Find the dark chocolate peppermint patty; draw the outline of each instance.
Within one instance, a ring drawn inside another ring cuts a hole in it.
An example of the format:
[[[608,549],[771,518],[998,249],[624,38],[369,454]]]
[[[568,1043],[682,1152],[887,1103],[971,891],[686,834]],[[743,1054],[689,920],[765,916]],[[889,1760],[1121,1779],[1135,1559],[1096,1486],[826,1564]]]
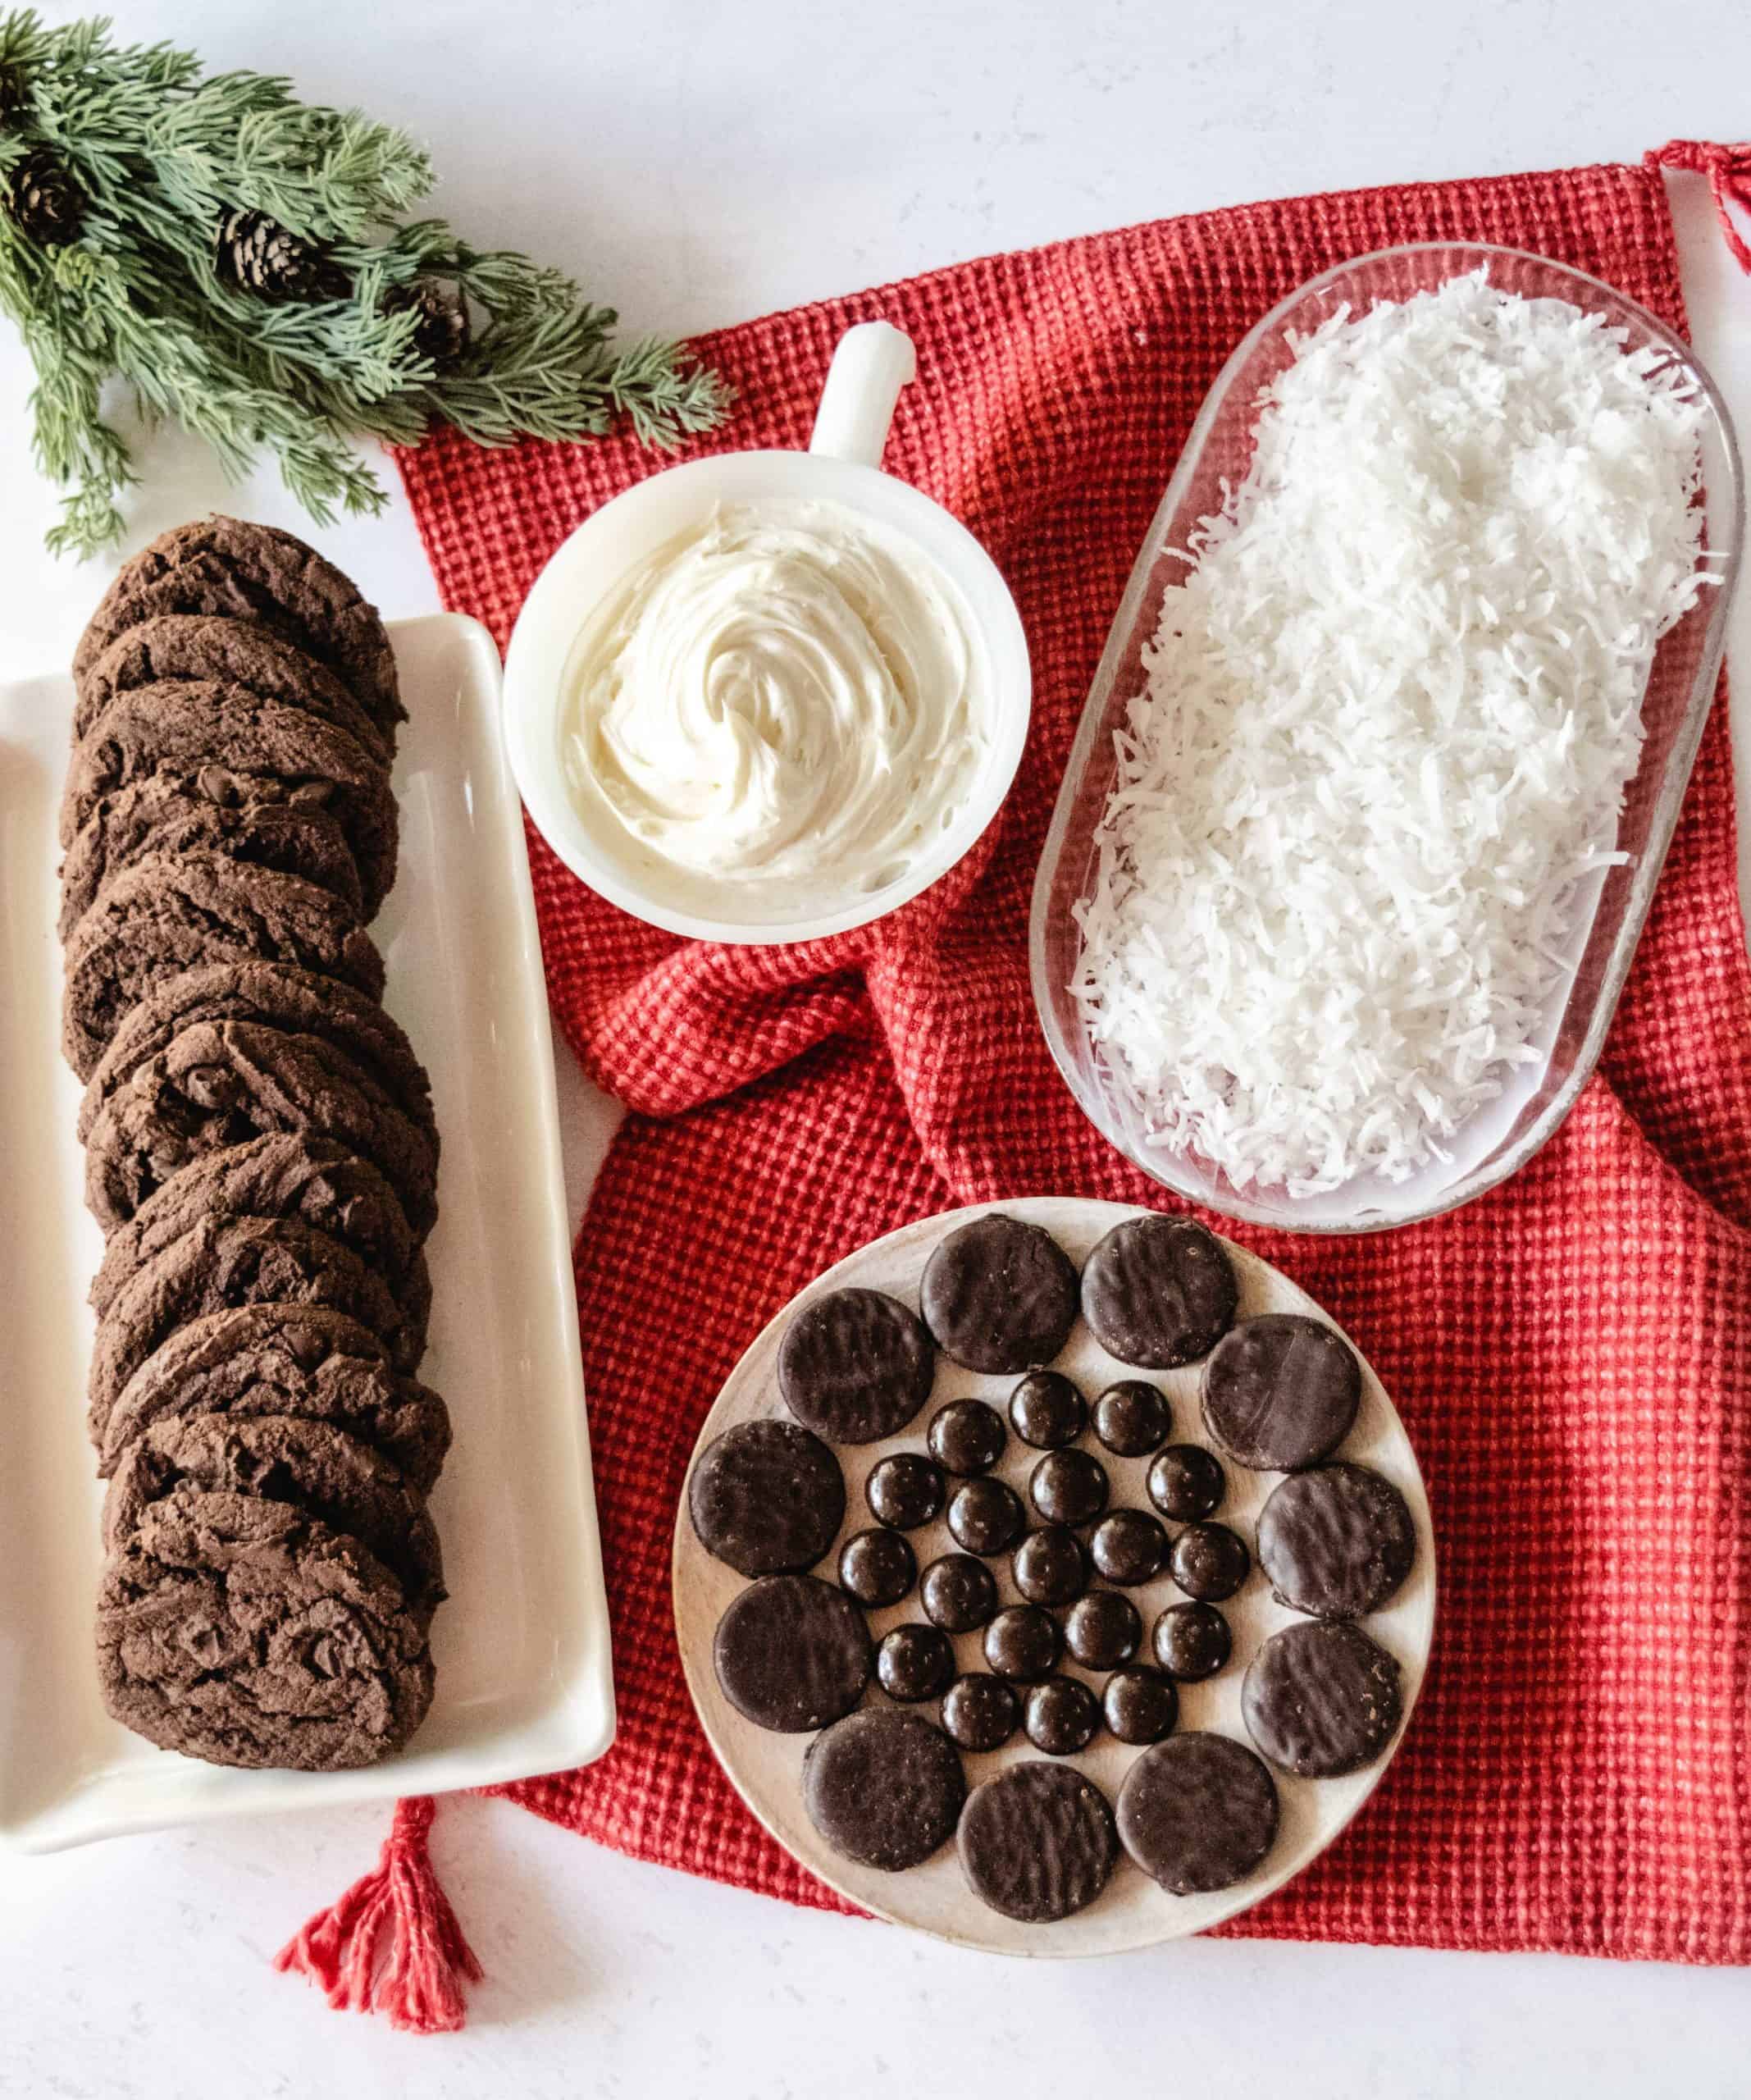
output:
[[[1257,1535],[1259,1562],[1280,1602],[1317,1618],[1353,1618],[1378,1609],[1402,1585],[1414,1562],[1416,1536],[1409,1509],[1397,1489],[1376,1472],[1339,1461],[1293,1475],[1275,1488],[1261,1514]]]
[[[1216,1734],[1196,1732],[1171,1737],[1146,1751],[1132,1765],[1120,1791],[1117,1807],[1118,1832],[1126,1850],[1138,1866],[1171,1893],[1183,1897],[1231,1887],[1256,1870],[1268,1855],[1278,1833],[1279,1809],[1276,1789],[1265,1765],[1245,1746]]]
[[[1101,1346],[1122,1363],[1145,1368],[1173,1368],[1206,1354],[1230,1326],[1238,1301],[1238,1281],[1227,1253],[1215,1236],[1193,1221],[1154,1215],[1125,1221],[1107,1233],[1088,1259],[1082,1281],[1082,1309]]]
[[[834,1851],[860,1864],[891,1873],[916,1867],[931,1857],[953,1833],[967,1792],[959,1755],[948,1739],[920,1715],[877,1708],[850,1714],[827,1728],[810,1746],[803,1765],[803,1796],[810,1819]]]
[[[689,1511],[695,1532],[709,1552],[748,1577],[800,1572],[814,1565],[828,1550],[845,1516],[845,1486],[837,1460],[821,1440],[795,1424],[764,1419],[736,1425],[714,1440],[695,1463],[689,1489]]]
[[[934,1355],[929,1336],[916,1315],[883,1292],[846,1288],[816,1299],[792,1317],[780,1346],[777,1368],[780,1387],[790,1410],[805,1427],[834,1443],[861,1444],[893,1436],[906,1427],[928,1395],[934,1375]]]
[[[1398,1660],[1351,1622],[1302,1622],[1284,1629],[1265,1643],[1247,1669],[1243,1688],[1243,1710],[1248,1732],[1259,1749],[1274,1765],[1302,1778],[1342,1777],[1376,1760],[1389,1742],[1402,1716],[1402,1673]]]
[[[1068,1339],[1077,1312],[1077,1278],[1074,1267],[1051,1235],[1039,1227],[994,1212],[955,1229],[939,1243],[926,1267],[920,1294],[923,1319],[937,1343],[958,1364],[986,1373],[1020,1372],[1045,1365],[1058,1354]]]
[[[1118,1844],[1111,1810],[1098,1787],[1072,1766],[1031,1762],[1010,1767],[974,1789],[961,1814],[957,1847],[969,1888],[989,1906],[1023,1923],[1048,1923],[1087,1908],[1105,1888],[1117,1859]]]
[[[874,1659],[869,1636],[857,1605],[834,1586],[802,1573],[764,1576],[736,1595],[720,1619],[714,1641],[714,1659],[719,1685],[731,1704],[755,1724],[775,1732],[795,1733],[818,1729],[850,1712],[858,1705],[869,1681]]]
[[[1204,1419],[1211,1435],[1231,1455],[1256,1469],[1293,1471],[1315,1463],[1334,1452],[1354,1424],[1361,1393],[1361,1364],[1343,1336],[1323,1322],[1302,1315],[1270,1314],[1241,1322],[1218,1345],[1204,1372],[1202,1400]]]

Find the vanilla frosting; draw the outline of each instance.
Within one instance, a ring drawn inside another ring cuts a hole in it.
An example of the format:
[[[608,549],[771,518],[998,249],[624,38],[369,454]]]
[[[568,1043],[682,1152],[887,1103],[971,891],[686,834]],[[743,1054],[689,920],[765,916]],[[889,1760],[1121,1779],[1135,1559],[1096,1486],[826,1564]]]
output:
[[[586,810],[607,809],[631,839],[686,877],[735,887],[755,914],[871,894],[900,880],[951,823],[973,789],[989,736],[988,704],[969,616],[948,581],[923,550],[836,501],[773,500],[721,504],[645,558],[584,625],[569,660],[563,742],[568,788]]]

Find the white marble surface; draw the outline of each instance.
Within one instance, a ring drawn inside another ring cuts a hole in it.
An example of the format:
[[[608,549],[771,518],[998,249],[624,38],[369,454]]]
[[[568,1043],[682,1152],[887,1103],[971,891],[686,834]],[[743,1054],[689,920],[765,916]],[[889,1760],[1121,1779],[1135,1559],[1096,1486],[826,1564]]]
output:
[[[391,0],[289,8],[262,0],[119,0],[125,29],[197,43],[213,62],[285,69],[312,96],[363,102],[419,130],[438,151],[444,207],[477,239],[516,243],[573,266],[635,326],[692,330],[981,252],[1178,211],[1312,189],[1630,158],[1671,136],[1741,136],[1751,31],[1742,0],[1651,8],[1644,0],[1269,0],[1193,9],[1170,0],[650,0],[630,9],[559,0]],[[437,1862],[488,1969],[464,2036],[420,2042],[324,2009],[311,1991],[267,1968],[279,1941],[373,1856],[382,1819],[367,1811],[134,1839],[43,1860],[0,1860],[0,2093],[61,2097],[383,2094],[558,2096],[951,2093],[974,2100],[1067,2090],[1115,2058],[1148,2085],[1222,2093],[1273,2084],[1321,2097],[1742,2095],[1751,1981],[1741,1972],[1261,1943],[1195,1942],[1107,1962],[1028,1970],[843,1920],[801,1913],[601,1853],[502,1804],[461,1802],[440,1819]],[[25,362],[0,328],[0,678],[62,662],[102,579],[40,556],[52,503],[29,468]],[[1751,298],[1688,193],[1680,222],[1697,339],[1751,426]],[[227,498],[201,454],[167,433],[148,443],[138,537],[219,500],[295,526],[297,514],[265,476]],[[410,520],[400,503],[386,520],[335,530],[322,541],[392,613],[435,602]],[[607,1119],[572,1074],[564,1074],[573,1195],[581,1207]],[[1735,633],[1737,660],[1751,662],[1751,593]]]

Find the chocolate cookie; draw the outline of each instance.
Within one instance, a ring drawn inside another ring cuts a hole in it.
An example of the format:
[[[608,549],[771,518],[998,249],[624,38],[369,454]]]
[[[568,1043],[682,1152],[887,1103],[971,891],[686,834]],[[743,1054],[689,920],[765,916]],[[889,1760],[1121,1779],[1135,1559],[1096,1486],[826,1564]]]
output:
[[[344,1312],[314,1305],[250,1305],[203,1316],[174,1331],[139,1367],[121,1390],[98,1436],[100,1473],[111,1476],[132,1443],[165,1420],[210,1415],[239,1418],[293,1416],[332,1424],[382,1452],[422,1495],[435,1484],[450,1442],[450,1426],[446,1405],[434,1391],[394,1372],[384,1340]]]
[[[434,1687],[425,1624],[391,1573],[360,1544],[284,1502],[180,1489],[148,1507],[128,1544],[105,1566],[98,1601],[97,1656],[104,1703],[112,1718],[160,1746],[224,1765],[324,1770],[368,1765],[402,1749],[426,1716]]]
[[[356,1538],[396,1577],[413,1612],[427,1623],[445,1595],[438,1539],[422,1500],[390,1460],[334,1425],[306,1418],[216,1416],[162,1418],[128,1449],[112,1479],[103,1509],[103,1534],[106,1551],[120,1554],[140,1527],[148,1509],[183,1489],[259,1498],[293,1505],[338,1532]]]
[[[258,623],[221,616],[171,614],[148,619],[124,631],[97,659],[80,682],[73,725],[75,741],[83,738],[112,701],[122,692],[166,682],[208,681],[305,711],[344,731],[387,765],[393,756],[393,737],[366,713],[343,682],[314,658]]]
[[[1351,1622],[1298,1622],[1266,1640],[1247,1669],[1243,1687],[1243,1711],[1248,1732],[1263,1755],[1284,1770],[1306,1778],[1342,1777],[1375,1761],[1390,1742],[1402,1715],[1402,1674],[1398,1660]]]
[[[62,863],[58,936],[67,942],[111,873],[146,854],[209,854],[299,877],[328,892],[351,912],[363,918],[365,900],[357,863],[343,829],[328,809],[278,801],[217,801],[202,792],[197,776],[157,774],[100,800],[72,842]]]
[[[1088,1258],[1082,1279],[1082,1310],[1092,1331],[1107,1352],[1124,1363],[1147,1368],[1172,1368],[1206,1354],[1233,1322],[1238,1296],[1235,1271],[1221,1243],[1203,1226],[1189,1219],[1152,1215],[1124,1221],[1107,1233]]]
[[[725,1696],[746,1718],[765,1729],[792,1733],[819,1729],[850,1713],[858,1704],[869,1681],[873,1660],[870,1638],[859,1607],[839,1589],[807,1574],[765,1575],[736,1596],[719,1621],[713,1646],[716,1674]]]
[[[386,736],[405,718],[390,645],[378,614],[347,578],[303,541],[282,531],[217,515],[166,532],[122,566],[88,624],[72,661],[75,683],[82,689],[107,650],[125,631],[168,614],[215,616],[245,621],[296,646],[335,674]]]
[[[103,1104],[140,1064],[160,1054],[183,1029],[197,1023],[235,1020],[265,1024],[292,1034],[311,1035],[335,1045],[427,1135],[436,1158],[438,1138],[428,1076],[403,1030],[381,1004],[335,979],[292,966],[246,960],[189,970],[157,985],[123,1022],[85,1091],[77,1126],[80,1141],[88,1143]]]
[[[1341,1334],[1319,1320],[1300,1315],[1271,1314],[1243,1322],[1225,1336],[1212,1354],[1203,1374],[1202,1401],[1204,1420],[1211,1436],[1232,1456],[1255,1469],[1293,1471],[1316,1463],[1334,1451],[1353,1425],[1362,1392],[1361,1364]]]
[[[777,1368],[780,1388],[790,1411],[807,1428],[832,1443],[863,1444],[896,1435],[910,1422],[929,1394],[934,1375],[934,1354],[928,1335],[918,1317],[893,1298],[876,1290],[846,1288],[815,1299],[792,1318],[781,1343]]]
[[[1072,1767],[1032,1761],[1010,1767],[974,1789],[961,1814],[958,1837],[958,1852],[968,1884],[987,1906],[1025,1924],[1053,1922],[1084,1909],[1103,1892],[1116,1861],[1119,1849],[1111,1810],[1098,1788]]]
[[[349,1314],[383,1340],[397,1370],[412,1372],[423,1348],[424,1332],[409,1322],[381,1277],[340,1242],[294,1221],[234,1218],[203,1221],[140,1268],[112,1301],[98,1330],[89,1376],[89,1416],[93,1441],[103,1445],[111,1409],[133,1374],[175,1329],[207,1314],[245,1304],[316,1304]]]
[[[113,1232],[90,1291],[91,1303],[101,1316],[133,1274],[205,1217],[290,1217],[340,1240],[383,1276],[408,1316],[423,1325],[431,1308],[431,1284],[423,1255],[400,1202],[378,1169],[327,1137],[276,1134],[202,1155],[162,1184],[126,1223]]]
[[[256,960],[290,963],[349,984],[374,1000],[382,994],[382,958],[358,920],[334,897],[295,876],[230,861],[220,855],[153,856],[132,862],[111,878],[78,925],[67,947],[63,1034],[65,1054],[81,1078],[88,1080],[128,1011],[165,979],[201,964]]]
[[[993,1212],[955,1229],[938,1244],[924,1269],[920,1307],[925,1323],[940,1346],[958,1363],[974,1371],[990,1373],[1021,1372],[1046,1364],[1063,1349],[1077,1313],[1077,1278],[1074,1266],[1051,1236],[1040,1227]]]
[[[161,1053],[139,1064],[125,1083],[112,1092],[89,1134],[85,1171],[87,1204],[107,1230],[128,1221],[171,1179],[214,1153],[264,1137],[326,1141],[369,1162],[390,1187],[415,1235],[428,1232],[436,1217],[436,1157],[430,1139],[339,1049],[323,1039],[242,1022],[201,1023],[184,1028]]]
[[[813,1567],[829,1550],[844,1518],[846,1494],[838,1462],[825,1443],[799,1426],[776,1419],[736,1424],[714,1440],[694,1466],[689,1488],[689,1509],[695,1532],[709,1552],[748,1577],[796,1572]]]
[[[959,1755],[942,1732],[919,1715],[876,1709],[849,1714],[828,1728],[811,1744],[804,1760],[802,1782],[805,1806],[818,1831],[836,1852],[862,1865],[891,1873],[918,1866],[931,1857],[952,1835],[967,1793]]]
[[[1137,1865],[1171,1893],[1180,1896],[1211,1892],[1233,1886],[1255,1871],[1268,1855],[1278,1833],[1279,1806],[1276,1788],[1265,1766],[1244,1745],[1215,1733],[1193,1732],[1172,1737],[1145,1751],[1131,1765],[1117,1799],[1117,1829],[1126,1850]]]
[[[1379,1608],[1397,1591],[1411,1571],[1416,1552],[1416,1532],[1409,1509],[1397,1489],[1377,1472],[1352,1463],[1337,1462],[1293,1475],[1280,1483],[1265,1503],[1256,1531],[1259,1562],[1280,1602],[1319,1619],[1360,1617]]]
[[[399,818],[387,773],[378,758],[341,730],[302,710],[209,682],[185,681],[137,688],[116,696],[75,751],[62,804],[60,842],[69,848],[105,802],[130,787],[157,779],[167,781],[184,797],[226,806],[266,802],[327,811],[344,831],[358,868],[367,916],[373,915],[394,883]]]

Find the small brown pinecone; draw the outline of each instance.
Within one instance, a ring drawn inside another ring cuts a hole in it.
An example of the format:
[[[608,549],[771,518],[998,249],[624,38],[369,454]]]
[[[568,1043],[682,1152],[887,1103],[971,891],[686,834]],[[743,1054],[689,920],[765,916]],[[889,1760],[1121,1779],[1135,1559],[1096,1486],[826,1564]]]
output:
[[[440,374],[454,370],[469,346],[471,326],[465,301],[457,287],[435,277],[421,277],[388,292],[384,302],[385,310],[393,314],[412,310],[418,316],[411,338],[413,348]]]
[[[80,237],[86,207],[85,194],[62,163],[48,149],[38,148],[14,167],[5,185],[5,205],[8,216],[22,232],[42,246],[66,245]]]
[[[302,238],[262,211],[237,208],[222,217],[215,236],[215,262],[220,275],[244,290],[268,301],[288,301],[335,296],[335,273],[321,247]]]

